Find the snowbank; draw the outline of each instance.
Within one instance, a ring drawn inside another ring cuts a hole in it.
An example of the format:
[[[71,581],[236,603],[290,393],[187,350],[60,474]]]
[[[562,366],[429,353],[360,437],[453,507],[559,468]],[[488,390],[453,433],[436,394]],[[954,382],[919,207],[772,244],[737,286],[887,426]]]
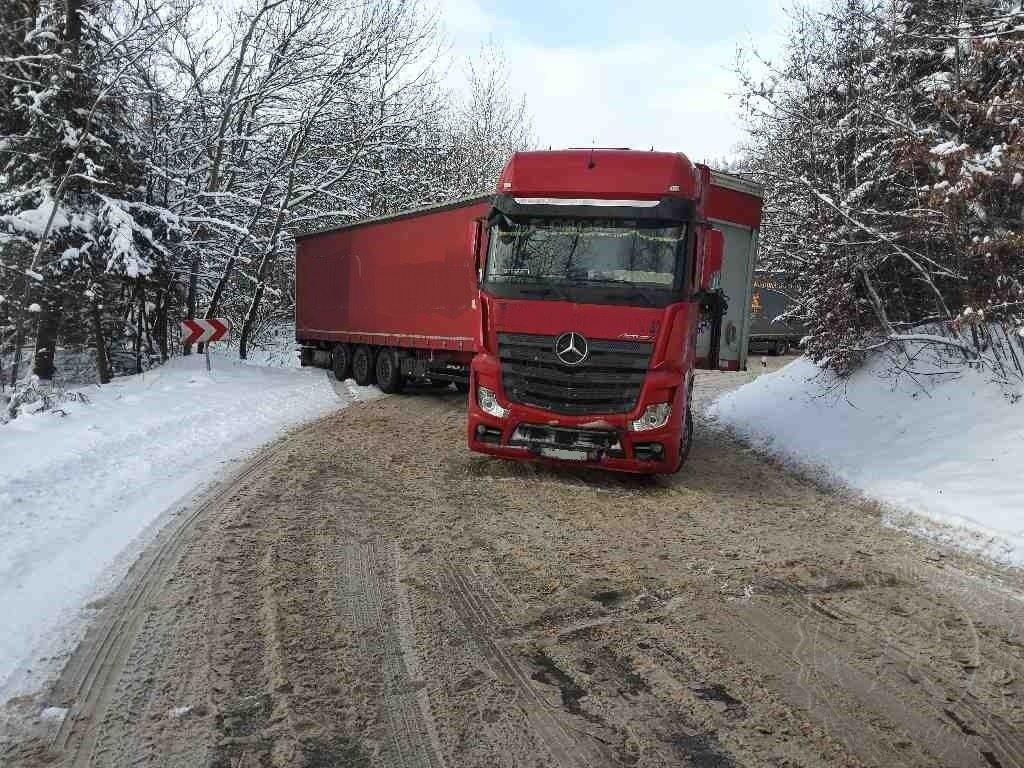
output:
[[[899,523],[1018,565],[1024,565],[1024,484],[1020,481],[1024,462],[1024,400],[1017,401],[979,372],[969,369],[936,375],[937,369],[916,361],[916,382],[908,375],[892,378],[882,357],[843,384],[804,358],[720,397],[709,409],[709,414],[756,446],[781,458],[824,471],[829,477],[890,505],[952,527],[946,528],[900,519]]]
[[[334,386],[323,370],[257,367],[215,356],[212,376],[205,371],[203,356],[177,359],[146,374],[117,380],[106,387],[82,389],[90,403],[61,403],[66,417],[50,412],[24,415],[0,429],[0,666],[0,702],[40,686],[79,639],[89,612],[82,608],[106,593],[126,571],[138,549],[156,533],[158,518],[179,499],[285,428],[370,394],[350,383]]]

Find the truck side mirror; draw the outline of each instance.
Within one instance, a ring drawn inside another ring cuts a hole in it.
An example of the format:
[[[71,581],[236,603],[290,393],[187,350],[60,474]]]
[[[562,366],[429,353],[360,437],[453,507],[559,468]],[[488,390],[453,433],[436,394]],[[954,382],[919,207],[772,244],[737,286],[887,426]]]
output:
[[[704,232],[704,257],[702,261],[702,271],[700,277],[700,290],[706,290],[710,289],[713,277],[717,273],[721,272],[724,254],[724,236],[721,230],[709,229]]]

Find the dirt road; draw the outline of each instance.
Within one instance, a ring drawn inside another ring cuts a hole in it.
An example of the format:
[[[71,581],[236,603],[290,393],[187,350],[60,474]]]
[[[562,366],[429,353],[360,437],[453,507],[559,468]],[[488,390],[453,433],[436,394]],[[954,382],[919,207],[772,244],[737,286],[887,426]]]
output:
[[[13,766],[398,766],[403,768],[645,766],[1024,766],[1024,577],[884,528],[877,509],[833,493],[772,464],[698,419],[698,437],[688,465],[678,476],[653,481],[508,463],[468,454],[463,445],[464,408],[456,394],[392,397],[355,406],[286,436],[165,531],[114,596],[47,701],[71,707],[63,724],[0,747],[0,763]],[[739,383],[745,374],[707,374],[698,379],[698,399]]]

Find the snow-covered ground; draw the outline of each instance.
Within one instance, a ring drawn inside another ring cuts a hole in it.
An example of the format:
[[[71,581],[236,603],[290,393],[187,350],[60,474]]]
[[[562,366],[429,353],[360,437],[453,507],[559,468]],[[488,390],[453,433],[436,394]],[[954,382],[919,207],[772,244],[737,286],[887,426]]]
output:
[[[891,376],[882,357],[843,383],[804,358],[722,396],[709,408],[709,414],[761,449],[816,471],[886,504],[890,521],[1013,564],[1024,565],[1024,403],[1021,390],[995,385],[985,373],[966,368],[936,376],[937,368],[917,359],[913,367],[917,376]]]
[[[89,402],[60,403],[64,416],[52,411],[24,415],[0,428],[0,656],[0,701],[38,688],[56,670],[61,659],[79,639],[90,614],[89,605],[115,585],[176,502],[288,426],[377,393],[348,383],[335,385],[323,370],[257,366],[215,356],[212,375],[206,372],[203,357],[195,355],[103,387],[81,388]]]

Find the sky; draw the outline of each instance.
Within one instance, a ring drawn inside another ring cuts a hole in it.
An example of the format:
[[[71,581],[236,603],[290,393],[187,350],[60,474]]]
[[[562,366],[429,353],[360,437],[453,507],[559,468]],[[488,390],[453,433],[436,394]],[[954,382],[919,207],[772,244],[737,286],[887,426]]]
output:
[[[697,160],[730,156],[743,135],[738,102],[729,95],[738,91],[734,67],[738,47],[757,49],[770,58],[780,50],[787,19],[784,0],[590,0],[581,3],[552,0],[440,0],[440,15],[456,56],[470,56],[489,40],[503,50],[508,62],[512,88],[525,96],[539,146],[623,147],[680,151]]]

